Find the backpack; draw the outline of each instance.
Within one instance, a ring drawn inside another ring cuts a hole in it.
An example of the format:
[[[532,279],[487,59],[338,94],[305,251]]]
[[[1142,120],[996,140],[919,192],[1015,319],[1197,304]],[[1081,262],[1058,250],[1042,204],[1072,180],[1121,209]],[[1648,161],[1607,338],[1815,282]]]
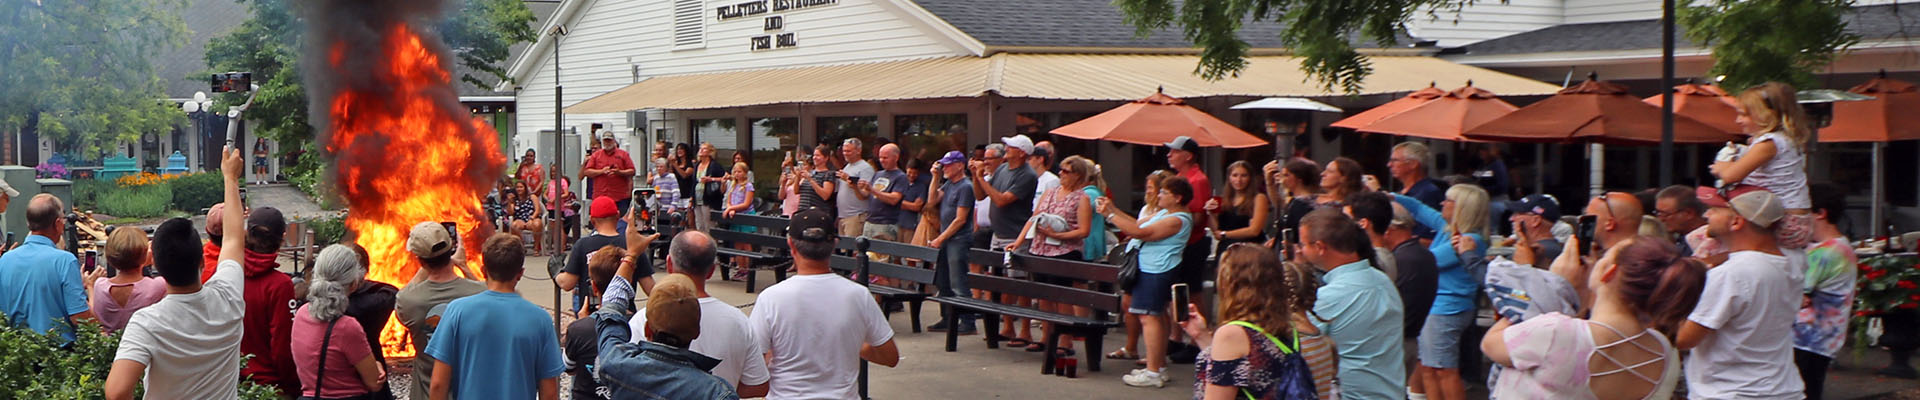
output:
[[[1252,329],[1269,339],[1282,353],[1283,357],[1279,362],[1278,369],[1270,374],[1274,379],[1272,390],[1278,399],[1318,399],[1319,395],[1315,388],[1312,372],[1304,357],[1297,351],[1299,344],[1298,332],[1294,334],[1292,347],[1254,324],[1244,321],[1232,321],[1227,324]],[[1243,388],[1241,392],[1248,400],[1258,400],[1252,393]]]

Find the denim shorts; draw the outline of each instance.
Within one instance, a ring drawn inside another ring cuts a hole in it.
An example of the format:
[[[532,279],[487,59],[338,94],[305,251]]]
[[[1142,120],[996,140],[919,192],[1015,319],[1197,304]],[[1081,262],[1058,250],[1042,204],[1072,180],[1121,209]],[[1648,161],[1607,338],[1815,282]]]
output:
[[[1463,312],[1457,314],[1449,315],[1429,314],[1418,338],[1419,355],[1420,365],[1431,368],[1460,368],[1460,343],[1467,327],[1473,323],[1476,314],[1472,312]]]
[[[1177,281],[1174,270],[1166,273],[1151,273],[1143,272],[1139,273],[1136,285],[1127,292],[1132,296],[1132,301],[1129,306],[1128,313],[1144,315],[1165,315],[1171,300],[1171,285]]]

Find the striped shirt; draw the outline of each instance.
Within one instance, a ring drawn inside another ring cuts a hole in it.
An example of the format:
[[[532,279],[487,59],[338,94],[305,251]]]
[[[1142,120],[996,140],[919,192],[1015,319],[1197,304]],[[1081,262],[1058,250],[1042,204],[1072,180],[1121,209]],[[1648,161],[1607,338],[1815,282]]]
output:
[[[1337,384],[1337,358],[1331,343],[1326,336],[1320,335],[1309,336],[1303,335],[1299,337],[1301,352],[1312,372],[1315,388],[1319,395],[1320,400],[1333,400],[1339,398],[1339,392]]]

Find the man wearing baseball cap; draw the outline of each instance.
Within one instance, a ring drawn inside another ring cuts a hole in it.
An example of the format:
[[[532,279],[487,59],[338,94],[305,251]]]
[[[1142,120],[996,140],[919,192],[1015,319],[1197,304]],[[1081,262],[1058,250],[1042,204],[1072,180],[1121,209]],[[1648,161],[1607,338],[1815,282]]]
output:
[[[204,261],[201,274],[201,283],[206,283],[214,274],[223,241],[222,232],[226,203],[216,203],[210,207],[206,216],[205,231],[208,239],[202,248],[202,254]],[[246,211],[242,209],[242,216]]]
[[[636,172],[636,167],[631,156],[620,148],[613,133],[607,132],[600,136],[601,146],[599,150],[589,154],[581,172],[583,179],[589,183],[591,192],[587,194],[592,198],[606,197],[613,201],[617,209],[617,214],[623,214],[631,207],[632,193],[632,180]]]
[[[1003,157],[1004,161],[998,169],[988,171],[984,161],[973,162],[971,180],[976,200],[988,200],[991,207],[988,211],[993,233],[989,246],[993,249],[1000,249],[1014,242],[1021,229],[1033,213],[1033,205],[1038,183],[1038,174],[1028,164],[1028,155],[1034,151],[1033,141],[1023,134],[1000,139],[1007,148]],[[991,181],[986,180],[986,176],[991,176]]]
[[[480,282],[462,277],[454,266],[453,257],[460,248],[455,238],[439,223],[430,221],[416,224],[410,231],[406,244],[407,251],[418,259],[420,268],[413,280],[397,294],[395,302],[396,317],[409,331],[413,348],[417,355],[412,364],[412,393],[428,393],[435,361],[425,351],[439,323],[439,313],[434,310],[444,310],[446,303],[486,291],[486,286]]]
[[[1507,207],[1511,214],[1508,219],[1511,223],[1514,234],[1515,262],[1522,264],[1545,268],[1563,252],[1564,245],[1552,235],[1552,228],[1561,216],[1557,200],[1549,194],[1534,194],[1509,203]]]
[[[1793,326],[1801,300],[1802,281],[1807,259],[1804,253],[1782,249],[1775,240],[1774,229],[1787,212],[1778,196],[1757,186],[1740,184],[1722,189],[1698,187],[1696,195],[1707,206],[1708,234],[1731,250],[1726,261],[1710,269],[1698,303],[1676,335],[1675,346],[1682,350],[1692,349],[1684,369],[1690,397],[1705,399],[1739,398],[1748,399],[1795,399],[1803,397],[1804,386],[1793,362]]]
[[[859,375],[859,360],[864,359],[879,365],[895,367],[899,360],[899,352],[893,340],[894,333],[877,304],[865,288],[833,273],[827,264],[837,238],[835,219],[824,210],[806,209],[791,217],[788,233],[788,247],[798,274],[768,288],[761,294],[749,318],[756,337],[773,356],[769,361],[770,385],[768,398],[857,398],[856,381]]]
[[[972,182],[966,178],[966,155],[958,151],[951,151],[936,162],[938,172],[931,183],[937,187],[930,202],[927,206],[937,210],[938,220],[947,222],[929,242],[929,246],[939,249],[934,280],[939,296],[971,296],[966,281],[969,265],[967,261],[968,248],[972,248],[974,200]],[[959,334],[971,334],[975,332],[971,314],[954,315],[957,311],[942,304],[942,320],[931,325],[929,329],[938,332],[956,328]]]
[[[1165,144],[1169,149],[1167,160],[1170,167],[1189,183],[1193,194],[1187,208],[1196,212],[1206,212],[1204,207],[1213,197],[1210,179],[1201,168],[1198,158],[1200,146],[1189,136],[1180,136]],[[1181,260],[1175,269],[1178,279],[1200,292],[1204,291],[1207,268],[1206,260],[1209,251],[1183,251]],[[1204,234],[1205,224],[1192,224],[1187,249],[1210,249],[1213,245],[1211,236]],[[1181,347],[1169,349],[1169,357],[1173,362],[1183,364],[1191,363],[1200,351],[1198,346],[1182,343]],[[1197,294],[1192,298],[1203,310],[1209,306],[1208,296]]]
[[[645,319],[640,330],[646,340],[636,340],[631,325],[633,289],[626,279],[634,273],[626,261],[609,284],[602,301],[607,306],[591,315],[598,330],[599,343],[606,343],[598,351],[596,375],[602,379],[614,398],[647,398],[702,399],[738,398],[734,385],[708,372],[722,361],[690,349],[691,343],[702,335],[702,304],[696,284],[686,275],[668,274],[653,288],[640,315]]]
[[[592,308],[585,303],[592,290],[585,278],[588,277],[587,262],[592,253],[608,245],[624,246],[626,239],[618,225],[623,214],[618,208],[615,200],[607,197],[595,197],[589,207],[589,215],[592,232],[576,241],[567,258],[564,269],[554,276],[556,285],[562,288],[571,288],[574,294],[574,311],[580,319],[592,312]],[[637,274],[640,286],[644,290],[652,287],[654,270],[648,257],[638,257]]]

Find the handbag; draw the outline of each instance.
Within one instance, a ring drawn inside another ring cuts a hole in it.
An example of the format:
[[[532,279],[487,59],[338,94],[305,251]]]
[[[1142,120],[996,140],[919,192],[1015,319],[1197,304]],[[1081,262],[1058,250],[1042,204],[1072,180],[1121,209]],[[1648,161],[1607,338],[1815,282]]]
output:
[[[1119,266],[1116,283],[1121,291],[1130,291],[1133,286],[1137,283],[1140,273],[1139,255],[1140,247],[1132,247],[1111,257],[1118,257],[1118,260],[1114,260],[1110,257],[1109,261]]]

